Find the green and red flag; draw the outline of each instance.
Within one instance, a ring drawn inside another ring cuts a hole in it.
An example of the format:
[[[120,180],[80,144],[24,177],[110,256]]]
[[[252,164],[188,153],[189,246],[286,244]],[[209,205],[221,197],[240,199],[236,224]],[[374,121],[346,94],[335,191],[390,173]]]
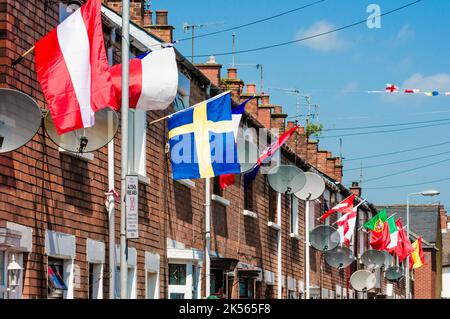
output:
[[[387,221],[388,220],[387,215],[386,209],[383,209],[374,217],[364,224],[364,227],[370,230],[372,235],[370,244],[374,250],[385,250],[390,243],[390,236],[389,227]]]

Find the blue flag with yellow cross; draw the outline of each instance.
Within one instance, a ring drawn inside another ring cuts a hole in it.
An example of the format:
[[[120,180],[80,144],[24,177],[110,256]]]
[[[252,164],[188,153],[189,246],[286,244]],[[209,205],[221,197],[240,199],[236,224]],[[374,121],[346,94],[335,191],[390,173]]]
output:
[[[168,121],[169,133],[170,157],[172,168],[173,180],[187,179],[208,178],[226,174],[240,174],[240,165],[238,161],[237,148],[233,128],[230,92],[225,92],[210,99],[202,102],[187,109],[177,112],[170,116]]]

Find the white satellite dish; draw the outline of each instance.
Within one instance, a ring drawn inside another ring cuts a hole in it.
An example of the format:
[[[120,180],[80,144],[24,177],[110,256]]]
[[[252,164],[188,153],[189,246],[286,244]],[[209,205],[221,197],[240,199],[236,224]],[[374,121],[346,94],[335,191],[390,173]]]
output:
[[[306,172],[305,175],[306,179],[306,183],[304,187],[300,190],[294,193],[296,197],[302,200],[309,200],[311,201],[319,198],[324,193],[325,189],[325,183],[322,177],[317,174],[309,172]]]
[[[1,88],[0,91],[0,153],[10,152],[19,148],[27,143],[32,139],[39,129],[42,123],[42,113],[38,105],[31,97],[26,94],[16,90]]]
[[[337,246],[335,249],[328,251],[325,252],[325,260],[327,264],[334,268],[341,269],[345,268],[351,265],[355,260],[356,259],[352,250],[346,247]]]
[[[371,271],[365,270],[360,270],[353,273],[350,279],[350,282],[352,286],[356,291],[365,292],[370,290],[375,287],[376,283],[376,276]]]
[[[257,162],[258,158],[258,149],[257,145],[245,139],[239,138],[237,141],[237,146],[238,160],[240,164],[241,169],[241,173],[249,172],[254,167]]]
[[[370,269],[374,269],[383,267],[385,264],[385,255],[382,251],[372,250],[367,250],[362,254],[361,259],[361,260],[365,266],[366,266]]]
[[[313,229],[310,233],[310,244],[316,249],[320,251],[327,251],[335,249],[339,245],[341,240],[339,232],[334,228],[330,226],[326,225],[320,225]]]
[[[268,176],[268,180],[270,185],[276,192],[284,194],[291,194],[296,192],[300,190],[305,186],[306,182],[306,178],[305,174],[302,170],[295,166],[291,165],[281,165],[273,168],[269,171]]]
[[[59,135],[56,130],[50,112],[45,117],[44,121],[46,132],[54,143],[63,149],[70,152],[79,153],[91,152],[99,149],[106,145],[114,138],[119,126],[119,121],[117,113],[113,110],[109,108],[104,108],[95,113],[95,125],[89,128],[76,130],[63,134]]]

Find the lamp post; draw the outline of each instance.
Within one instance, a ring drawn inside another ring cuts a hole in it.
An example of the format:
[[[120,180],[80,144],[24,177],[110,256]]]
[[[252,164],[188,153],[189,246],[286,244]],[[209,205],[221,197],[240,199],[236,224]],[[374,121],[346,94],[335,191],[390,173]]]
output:
[[[408,241],[409,240],[410,234],[409,212],[409,197],[412,196],[436,196],[440,194],[440,192],[436,190],[427,190],[422,192],[414,193],[407,194],[406,220],[407,234]],[[409,258],[406,258],[407,263],[406,264],[406,297],[407,299],[411,299],[410,288],[410,269]]]
[[[15,255],[16,254],[12,254],[12,259],[7,268],[8,276],[8,292],[13,293],[15,293],[16,288],[19,286],[21,271],[24,269],[16,262]]]

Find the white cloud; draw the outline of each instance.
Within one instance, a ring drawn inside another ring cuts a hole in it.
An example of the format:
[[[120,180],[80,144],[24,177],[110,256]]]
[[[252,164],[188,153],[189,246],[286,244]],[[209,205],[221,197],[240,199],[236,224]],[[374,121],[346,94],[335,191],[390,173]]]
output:
[[[359,87],[358,83],[354,82],[349,82],[339,91],[340,95],[346,94],[349,93],[355,92]]]
[[[397,40],[404,41],[406,41],[414,38],[415,34],[414,30],[408,25],[410,24],[406,24],[400,29],[397,35]]]
[[[344,49],[348,46],[348,42],[340,36],[338,32],[325,35],[299,42],[300,45],[306,46],[314,50],[324,52],[340,51]],[[296,39],[305,38],[330,31],[336,28],[334,25],[324,20],[315,23],[307,29],[301,28],[296,34]]]
[[[442,91],[450,91],[450,74],[442,73],[437,74],[428,76],[424,76],[420,73],[416,73],[409,78],[403,83],[402,88],[407,89],[419,89],[423,92],[424,91],[431,91],[435,90]]]

